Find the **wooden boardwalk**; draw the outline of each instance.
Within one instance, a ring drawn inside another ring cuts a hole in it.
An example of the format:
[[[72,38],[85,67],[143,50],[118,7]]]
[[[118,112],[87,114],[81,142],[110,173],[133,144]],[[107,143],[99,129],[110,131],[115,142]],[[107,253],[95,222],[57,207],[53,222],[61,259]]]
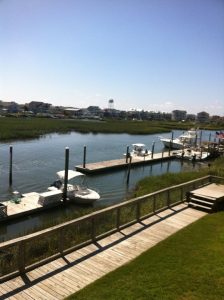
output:
[[[26,299],[28,300],[47,299],[51,300],[56,299],[61,299],[79,290],[99,278],[132,260],[145,251],[184,227],[204,216],[207,213],[190,208],[185,204],[181,204],[155,215],[139,223],[133,225],[95,243],[80,249],[33,270],[22,276],[19,276],[6,282],[0,284],[0,299],[12,299],[16,300]]]
[[[97,162],[93,163],[87,163],[84,168],[83,165],[74,166],[76,170],[85,173],[92,173],[110,171],[108,170],[116,169],[127,168],[129,164],[129,163],[126,162],[126,158],[121,158],[123,159],[118,159],[106,161]],[[132,168],[134,166],[149,164],[155,162],[167,160],[172,159],[174,158],[173,153],[174,155],[175,151],[169,151],[171,152],[155,153],[154,152],[153,157],[150,155],[144,157],[140,156],[136,156],[132,158],[131,164]]]

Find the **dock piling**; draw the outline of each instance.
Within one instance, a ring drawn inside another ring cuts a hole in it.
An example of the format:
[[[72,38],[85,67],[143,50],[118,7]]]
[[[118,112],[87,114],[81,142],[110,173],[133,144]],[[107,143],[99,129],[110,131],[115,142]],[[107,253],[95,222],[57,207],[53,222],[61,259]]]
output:
[[[83,168],[87,167],[86,166],[86,146],[84,146],[83,159]]]
[[[9,174],[9,184],[11,187],[12,183],[12,169],[13,155],[13,147],[14,146],[10,145],[10,152],[9,150],[10,154],[10,159]]]
[[[64,182],[63,197],[63,201],[65,204],[67,197],[67,193],[68,177],[69,161],[69,147],[66,147],[65,150],[65,167]]]
[[[130,175],[131,165],[132,160],[132,156],[130,156],[129,161],[128,169],[127,180],[127,184],[129,184]]]
[[[129,146],[127,146],[126,153],[126,163],[128,163],[129,151]]]
[[[151,158],[153,159],[154,152],[155,142],[154,140],[152,144]]]

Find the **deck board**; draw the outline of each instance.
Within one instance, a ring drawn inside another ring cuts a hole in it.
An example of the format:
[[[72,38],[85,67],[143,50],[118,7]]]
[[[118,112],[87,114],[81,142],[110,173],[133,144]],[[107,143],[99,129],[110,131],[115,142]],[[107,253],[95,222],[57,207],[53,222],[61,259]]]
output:
[[[108,170],[115,169],[127,168],[129,163],[126,162],[126,157],[123,158],[105,161],[96,162],[90,163],[86,163],[84,168],[83,165],[79,165],[75,166],[76,170],[84,173],[88,173],[103,172]],[[132,157],[131,165],[132,167],[140,165],[150,164],[151,163],[165,160],[174,158],[176,156],[172,155],[176,152],[172,150],[171,149],[170,154],[170,156],[168,151],[162,153],[162,152],[158,153],[154,153],[153,158],[151,154],[145,157],[139,156]]]
[[[100,240],[95,243],[70,253],[60,258],[46,264],[38,268],[26,273],[26,280],[19,276],[4,283],[0,284],[0,299],[14,299],[16,300],[25,299],[31,300],[34,299],[63,299],[67,296],[81,289],[90,283],[121,266],[127,263],[145,251],[179,230],[191,223],[206,215],[206,212],[197,211],[182,204],[166,211],[144,220],[140,223],[129,227]]]

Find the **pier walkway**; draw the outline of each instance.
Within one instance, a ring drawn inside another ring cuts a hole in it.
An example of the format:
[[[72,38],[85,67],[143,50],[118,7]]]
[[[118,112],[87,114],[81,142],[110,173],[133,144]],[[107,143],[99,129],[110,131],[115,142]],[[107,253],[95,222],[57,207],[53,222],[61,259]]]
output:
[[[118,169],[127,168],[129,165],[129,159],[127,163],[126,161],[126,157],[123,157],[125,158],[119,159],[90,163],[85,164],[85,168],[83,165],[79,165],[75,166],[75,169],[83,173],[90,173],[103,172],[114,169]],[[147,156],[138,156],[132,157],[131,164],[132,167],[135,166],[143,165],[166,160],[173,159],[175,151],[170,151],[158,153],[154,153],[152,156],[151,154]]]
[[[96,242],[63,256],[35,269],[13,279],[7,281],[0,284],[0,299],[8,299],[17,300],[24,299],[28,300],[47,299],[51,300],[56,299],[63,299],[67,296],[79,290],[99,278],[132,260],[145,251],[184,227],[206,215],[206,212],[199,211],[189,207],[184,203],[165,210],[130,226]]]

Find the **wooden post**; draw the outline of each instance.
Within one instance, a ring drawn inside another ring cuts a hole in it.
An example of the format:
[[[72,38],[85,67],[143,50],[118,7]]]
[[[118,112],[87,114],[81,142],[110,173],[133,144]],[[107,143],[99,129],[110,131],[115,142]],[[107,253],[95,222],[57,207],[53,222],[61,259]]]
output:
[[[209,142],[211,142],[211,132],[209,135]]]
[[[152,145],[152,149],[151,158],[153,159],[154,152],[155,142],[153,141]]]
[[[118,232],[120,228],[120,208],[117,208],[116,211],[117,211],[116,218],[116,225]]]
[[[91,220],[91,236],[93,243],[96,239],[96,231],[95,224],[95,220],[94,215]]]
[[[137,202],[136,203],[136,219],[138,223],[140,220],[140,201],[139,201]]]
[[[64,178],[64,182],[63,197],[63,201],[65,204],[67,197],[67,190],[68,180],[68,176],[69,160],[69,147],[66,147],[65,150],[65,165]]]
[[[87,167],[86,166],[86,146],[84,146],[83,159],[83,168]]]
[[[9,184],[11,187],[12,183],[12,168],[13,154],[13,147],[11,144],[10,149],[10,159],[9,174]]]
[[[18,268],[21,274],[24,274],[25,272],[25,241],[21,241],[19,244],[18,251],[19,249],[18,256]]]
[[[127,146],[126,155],[126,163],[128,163],[129,153],[129,146]]]
[[[202,129],[200,132],[200,139],[199,144],[201,148],[202,138]]]
[[[170,157],[171,146],[173,143],[173,130],[172,133],[169,145],[169,155]]]
[[[130,156],[128,168],[127,180],[127,184],[129,184],[130,174],[131,166],[132,156]]]

